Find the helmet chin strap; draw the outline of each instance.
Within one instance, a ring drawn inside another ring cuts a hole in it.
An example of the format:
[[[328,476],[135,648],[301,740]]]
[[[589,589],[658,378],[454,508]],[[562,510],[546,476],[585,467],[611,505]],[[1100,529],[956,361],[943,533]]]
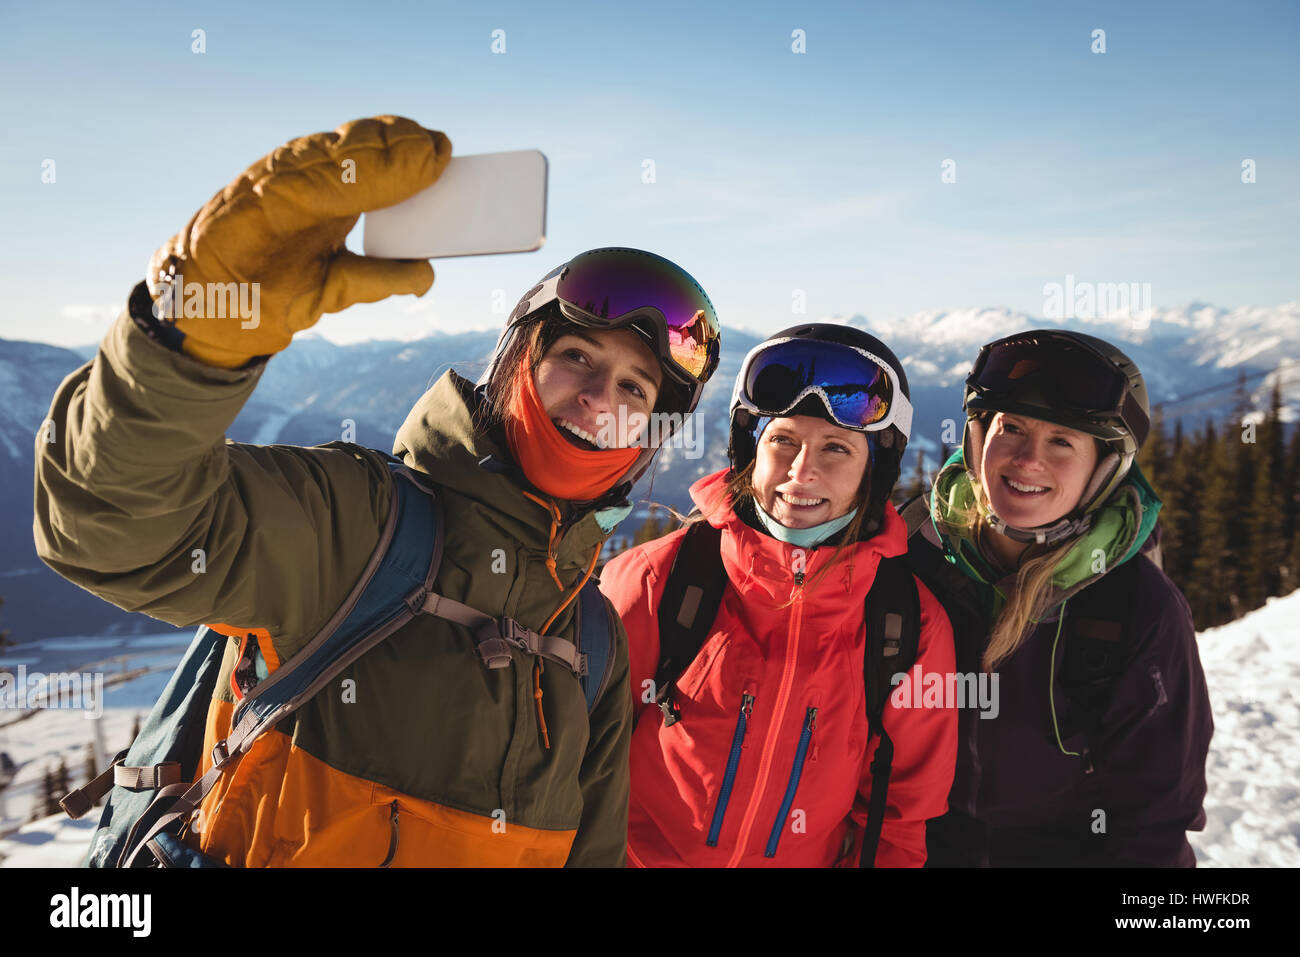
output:
[[[1050,526],[1042,526],[1031,529],[1022,529],[1011,526],[990,511],[984,516],[988,526],[995,531],[1017,542],[1030,544],[1051,545],[1082,535],[1091,528],[1092,520],[1091,513],[1072,518],[1064,518]]]
[[[1085,534],[1092,526],[1093,510],[1100,501],[1103,490],[1110,491],[1121,469],[1126,473],[1133,456],[1123,458],[1112,451],[1099,462],[1080,499],[1080,506],[1052,524],[1026,529],[1012,526],[989,510],[981,508],[988,526],[995,531],[1016,542],[1028,544],[1051,545]],[[963,443],[965,460],[969,471],[979,477],[985,433],[984,423],[975,415],[967,419]]]

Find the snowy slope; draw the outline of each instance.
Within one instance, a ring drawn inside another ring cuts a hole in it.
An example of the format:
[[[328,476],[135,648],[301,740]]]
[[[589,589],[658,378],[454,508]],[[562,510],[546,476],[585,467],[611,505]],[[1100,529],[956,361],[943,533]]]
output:
[[[1201,633],[1199,645],[1211,697],[1215,727],[1207,769],[1206,828],[1189,836],[1202,866],[1300,866],[1300,594],[1300,590],[1285,597],[1270,599],[1266,606],[1235,622]]]
[[[1215,725],[1208,766],[1207,824],[1204,831],[1189,835],[1201,867],[1300,866],[1300,790],[1297,786],[1300,755],[1300,595],[1299,590],[1231,624],[1200,634],[1200,651],[1210,689]],[[0,834],[18,826],[32,807],[44,767],[66,755],[76,786],[92,723],[73,711],[47,711],[0,730],[0,749],[8,750],[22,768],[7,794],[0,794],[11,816],[0,820]],[[97,813],[75,823],[60,815],[27,824],[0,839],[0,866],[77,867],[84,857]],[[123,747],[135,713],[146,713],[166,683],[170,666],[106,691],[104,719],[106,743],[111,750]],[[124,640],[127,647],[113,649],[113,655],[127,654],[129,668],[175,662],[175,635]],[[69,650],[70,641],[58,641],[54,648]],[[0,666],[17,666],[13,658],[0,660]],[[0,711],[0,723],[9,718]]]

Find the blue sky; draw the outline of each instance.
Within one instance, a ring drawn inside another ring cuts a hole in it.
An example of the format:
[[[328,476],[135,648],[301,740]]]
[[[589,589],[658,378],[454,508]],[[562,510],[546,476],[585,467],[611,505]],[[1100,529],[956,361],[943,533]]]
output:
[[[49,3],[0,6],[0,336],[72,344],[98,340],[158,245],[246,165],[287,139],[366,115],[397,112],[449,133],[459,154],[538,147],[551,159],[548,242],[538,253],[443,261],[433,291],[327,317],[316,329],[337,342],[500,325],[492,294],[501,289],[509,304],[555,263],[594,245],[631,245],[653,250],[680,262],[709,289],[724,323],[770,332],[806,317],[860,314],[881,319],[931,309],[1002,305],[1041,315],[1045,282],[1150,282],[1154,304],[1272,305],[1300,298],[1300,6],[1294,3],[758,3],[726,5],[695,3],[248,3],[208,0],[176,3]],[[1255,160],[1257,183],[1241,183],[1241,162]],[[192,53],[192,30],[205,30],[206,53]],[[491,53],[495,29],[505,30],[506,53]],[[46,159],[56,160],[56,182],[40,181]],[[940,182],[946,159],[956,163],[956,183]],[[795,29],[806,32],[806,53],[791,51]],[[803,290],[807,314],[793,314],[794,290]],[[1097,28],[1105,30],[1106,53],[1091,52]],[[655,161],[655,183],[641,182],[645,159]]]

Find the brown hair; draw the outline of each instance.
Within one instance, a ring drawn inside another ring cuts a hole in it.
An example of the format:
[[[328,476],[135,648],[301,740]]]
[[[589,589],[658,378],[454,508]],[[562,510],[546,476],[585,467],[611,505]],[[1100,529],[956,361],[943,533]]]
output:
[[[521,387],[519,372],[524,356],[528,356],[529,373],[534,375],[542,360],[552,345],[564,335],[584,331],[582,327],[564,317],[554,303],[519,325],[498,361],[496,371],[486,389],[487,403],[481,403],[476,413],[475,424],[485,431],[503,424],[507,410],[516,405]],[[666,372],[658,390],[654,411],[663,411],[673,404],[675,397]]]
[[[534,373],[550,345],[562,334],[562,324],[546,322],[551,316],[550,310],[545,310],[518,327],[498,360],[496,370],[486,388],[487,401],[479,404],[475,411],[475,425],[480,431],[487,432],[503,424],[507,410],[514,406],[522,386],[519,377],[520,368],[526,355],[530,374]]]

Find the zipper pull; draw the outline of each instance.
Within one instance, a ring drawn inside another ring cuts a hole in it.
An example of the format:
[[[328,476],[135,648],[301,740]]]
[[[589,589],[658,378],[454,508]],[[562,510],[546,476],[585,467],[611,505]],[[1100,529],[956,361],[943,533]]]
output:
[[[797,586],[802,587],[804,584],[805,573],[801,570],[794,573],[794,581]]]
[[[378,867],[385,868],[390,866],[394,858],[399,838],[398,805],[397,801],[393,800],[390,804],[390,846],[387,854],[384,860]]]
[[[747,692],[745,692],[742,697],[742,705],[741,712],[747,716],[751,714],[755,696]]]
[[[806,725],[807,730],[812,731],[816,729],[816,719],[818,708],[814,707],[809,707],[807,710]]]

